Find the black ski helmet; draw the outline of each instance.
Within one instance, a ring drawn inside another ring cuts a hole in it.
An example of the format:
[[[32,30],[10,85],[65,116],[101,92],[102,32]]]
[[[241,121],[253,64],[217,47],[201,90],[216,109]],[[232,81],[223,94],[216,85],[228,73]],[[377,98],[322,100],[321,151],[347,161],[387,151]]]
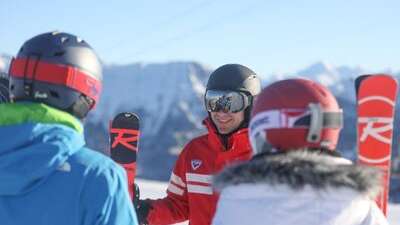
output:
[[[10,77],[10,90],[11,98],[15,101],[32,101],[44,103],[72,114],[80,118],[84,118],[89,111],[93,108],[98,101],[101,90],[102,72],[100,61],[91,46],[77,36],[71,34],[60,32],[50,32],[35,36],[24,43],[20,49],[16,57],[12,60],[9,71]]]
[[[259,94],[261,90],[261,83],[255,72],[245,66],[238,64],[226,64],[216,69],[214,72],[212,72],[207,83],[206,90],[221,90],[240,91],[252,96],[255,96]]]
[[[206,86],[206,91],[210,90],[231,91],[238,91],[244,93],[248,96],[250,96],[250,105],[244,110],[245,116],[244,120],[240,127],[247,127],[248,123],[250,119],[251,110],[255,96],[259,94],[261,90],[261,82],[259,78],[255,72],[249,68],[245,66],[238,64],[226,64],[221,66],[211,73]]]

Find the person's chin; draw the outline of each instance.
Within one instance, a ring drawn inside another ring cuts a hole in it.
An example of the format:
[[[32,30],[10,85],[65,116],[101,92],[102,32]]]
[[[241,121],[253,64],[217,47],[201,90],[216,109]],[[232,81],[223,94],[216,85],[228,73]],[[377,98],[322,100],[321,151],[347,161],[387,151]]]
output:
[[[222,134],[228,134],[230,131],[231,130],[225,129],[219,129],[219,133]]]

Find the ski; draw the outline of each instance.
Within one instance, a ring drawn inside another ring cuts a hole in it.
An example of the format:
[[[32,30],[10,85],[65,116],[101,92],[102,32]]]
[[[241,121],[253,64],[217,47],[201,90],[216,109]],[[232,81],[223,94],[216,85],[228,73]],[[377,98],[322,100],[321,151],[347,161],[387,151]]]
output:
[[[358,163],[361,164],[380,168],[383,172],[382,189],[376,200],[378,206],[387,216],[387,210],[389,187],[390,178],[391,156],[393,129],[394,113],[398,87],[396,79],[389,75],[383,74],[373,74],[369,75],[364,75],[357,78],[355,84],[357,96],[357,115],[358,113],[357,125]]]
[[[118,113],[110,123],[110,128],[109,132],[110,136],[110,150],[111,158],[116,162],[120,164],[126,171],[128,183],[128,188],[129,192],[132,202],[134,202],[136,198],[135,197],[136,192],[135,189],[136,163],[137,155],[138,150],[140,133],[139,126],[139,118],[136,114],[128,112]]]

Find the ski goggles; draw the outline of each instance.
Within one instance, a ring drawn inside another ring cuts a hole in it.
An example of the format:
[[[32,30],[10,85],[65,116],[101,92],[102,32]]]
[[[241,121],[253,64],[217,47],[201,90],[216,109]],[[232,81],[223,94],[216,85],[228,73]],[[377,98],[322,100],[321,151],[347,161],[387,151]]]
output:
[[[221,111],[226,113],[229,112],[234,113],[239,112],[243,110],[250,105],[251,99],[250,101],[251,96],[248,96],[242,92],[232,91],[209,90],[208,90],[205,95],[205,103],[207,111],[212,112],[217,112]]]
[[[258,153],[267,146],[270,151],[272,147],[266,139],[266,133],[268,130],[281,129],[308,129],[306,140],[309,143],[317,143],[321,141],[321,134],[322,130],[328,128],[339,129],[343,127],[343,113],[341,109],[338,111],[324,111],[319,104],[315,104],[311,103],[307,109],[286,109],[268,110],[258,114],[251,119],[249,127],[250,132],[249,134],[254,153]]]

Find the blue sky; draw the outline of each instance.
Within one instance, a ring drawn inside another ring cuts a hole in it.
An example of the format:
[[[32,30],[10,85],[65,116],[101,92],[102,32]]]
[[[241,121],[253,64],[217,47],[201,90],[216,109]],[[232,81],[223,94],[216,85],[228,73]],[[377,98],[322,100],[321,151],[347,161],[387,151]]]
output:
[[[164,62],[182,60],[194,60],[214,68],[226,63],[240,63],[250,67],[262,75],[278,72],[295,72],[317,61],[324,61],[334,65],[360,66],[374,72],[390,68],[396,71],[400,70],[400,1],[396,0],[381,1],[363,0],[282,0],[278,1],[260,0],[235,1],[229,0],[187,0],[151,1],[118,0],[110,1],[77,0],[61,1],[39,0],[31,1],[15,0],[11,1],[0,0],[0,53],[15,54],[20,46],[26,39],[43,32],[55,30],[67,31],[78,35],[91,44],[106,63],[123,64],[137,62]]]

